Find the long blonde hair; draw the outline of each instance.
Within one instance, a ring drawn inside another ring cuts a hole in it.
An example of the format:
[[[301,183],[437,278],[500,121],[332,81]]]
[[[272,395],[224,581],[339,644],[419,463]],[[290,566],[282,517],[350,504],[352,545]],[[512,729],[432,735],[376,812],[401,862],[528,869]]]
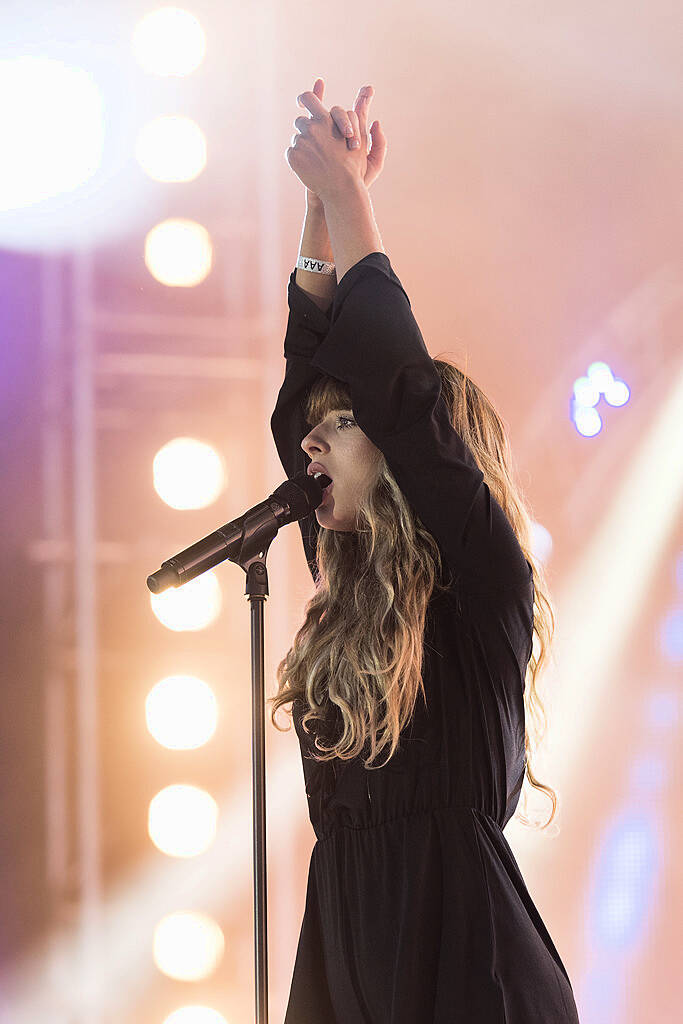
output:
[[[292,646],[275,671],[279,689],[270,699],[272,724],[282,732],[274,718],[280,705],[299,700],[308,708],[302,718],[302,728],[310,735],[309,722],[320,723],[314,746],[323,753],[310,755],[319,761],[357,758],[369,744],[365,768],[383,767],[397,751],[401,731],[411,718],[419,691],[426,700],[422,677],[424,629],[428,603],[434,589],[445,591],[439,547],[406,500],[380,452],[375,485],[357,507],[355,532],[319,528],[316,555],[318,570],[314,593],[305,606],[305,617]],[[534,776],[530,763],[548,724],[536,684],[549,654],[555,626],[553,608],[543,568],[531,551],[531,514],[514,477],[513,461],[504,422],[484,393],[465,372],[446,359],[434,358],[441,380],[441,392],[450,410],[453,427],[471,451],[491,491],[508,518],[534,575],[534,640],[538,642],[527,667],[524,697],[526,714],[525,775],[532,786],[552,799],[552,814],[541,828],[547,828],[556,814],[557,794]],[[305,416],[312,427],[334,409],[352,409],[351,392],[345,384],[331,377],[320,377],[309,393]],[[330,715],[341,717],[342,735],[329,746],[321,742],[323,727],[330,725]],[[383,765],[371,764],[388,746],[389,750]],[[525,826],[539,827],[521,813],[518,818]]]

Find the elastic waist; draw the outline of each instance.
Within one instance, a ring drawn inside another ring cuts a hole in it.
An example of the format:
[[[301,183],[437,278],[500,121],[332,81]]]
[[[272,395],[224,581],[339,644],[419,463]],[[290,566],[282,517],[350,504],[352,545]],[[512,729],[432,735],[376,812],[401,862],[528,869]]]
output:
[[[464,811],[470,814],[474,812],[487,818],[499,828],[501,827],[499,823],[495,817],[482,809],[469,805],[449,804],[451,805],[437,805],[426,809],[409,812],[366,825],[357,826],[348,824],[339,824],[317,837],[317,843],[324,842],[333,838],[340,832],[364,832],[383,827],[390,824],[412,818],[431,816],[437,813]]]

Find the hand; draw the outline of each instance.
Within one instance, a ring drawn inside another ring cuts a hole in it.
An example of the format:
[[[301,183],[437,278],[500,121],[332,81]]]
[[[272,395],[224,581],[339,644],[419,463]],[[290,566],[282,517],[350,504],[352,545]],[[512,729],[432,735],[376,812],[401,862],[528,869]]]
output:
[[[387,150],[387,140],[381,129],[379,121],[374,121],[370,129],[372,145],[371,150],[367,154],[367,141],[364,150],[367,155],[367,165],[364,177],[364,183],[367,189],[374,182],[383,169]],[[367,120],[370,103],[374,95],[373,86],[367,86],[360,89],[353,107],[358,117],[360,133],[364,133],[367,140]],[[340,106],[333,106],[329,111],[341,135],[346,138],[347,146],[351,149],[351,144],[357,137],[354,130],[353,137],[346,135],[347,126],[353,130],[350,113]],[[313,92],[322,103],[324,91],[324,80],[320,78],[314,83]],[[318,196],[307,188],[307,199],[312,202],[320,201]]]
[[[372,147],[368,154],[367,110],[375,92],[371,85],[360,89],[352,111],[345,111],[341,106],[333,106],[328,114],[323,105],[324,80],[317,78],[312,93],[302,93],[300,100],[312,113],[312,118],[298,117],[294,125],[302,132],[292,137],[292,147],[285,152],[288,163],[306,186],[307,206],[322,206],[321,193],[329,183],[330,191],[359,179],[367,189],[382,171],[387,151],[386,139],[377,121],[373,122],[370,132]],[[356,150],[349,147],[352,139],[346,137],[344,129],[350,125],[361,144]],[[340,141],[345,139],[347,152],[355,159],[349,161],[343,159]],[[329,180],[319,180],[325,169],[329,172]],[[309,147],[302,145],[304,137],[313,145]]]

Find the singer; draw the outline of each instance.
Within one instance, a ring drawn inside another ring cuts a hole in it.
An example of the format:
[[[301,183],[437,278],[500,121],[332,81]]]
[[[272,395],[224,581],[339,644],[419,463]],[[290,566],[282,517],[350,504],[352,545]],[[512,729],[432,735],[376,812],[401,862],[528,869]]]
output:
[[[540,704],[534,683],[551,645],[554,618],[542,567],[531,553],[530,513],[518,485],[503,421],[481,389],[452,362],[430,357],[406,293],[383,248],[367,189],[383,167],[387,141],[377,122],[367,125],[372,86],[361,90],[352,110],[324,108],[322,78],[299,98],[311,117],[299,117],[286,160],[306,188],[307,211],[297,267],[289,279],[285,376],[270,423],[286,475],[321,469],[332,481],[319,508],[298,523],[315,589],[291,648],[279,667],[271,715],[289,702],[302,757],[310,817],[317,839],[310,861],[307,896],[284,1024],[576,1024],[578,1016],[568,973],[531,897],[502,830],[517,809],[525,777],[556,805],[556,793],[532,775],[529,703]],[[344,136],[349,125],[359,148]]]

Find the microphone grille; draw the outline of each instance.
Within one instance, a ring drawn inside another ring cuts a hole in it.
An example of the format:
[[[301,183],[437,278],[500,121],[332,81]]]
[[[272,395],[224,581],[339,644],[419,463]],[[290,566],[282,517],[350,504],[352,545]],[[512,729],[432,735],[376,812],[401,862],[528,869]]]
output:
[[[293,477],[287,480],[274,491],[272,497],[289,506],[290,513],[285,522],[300,520],[306,516],[321,504],[324,485],[321,483],[322,477],[317,480],[303,471],[298,473]]]

